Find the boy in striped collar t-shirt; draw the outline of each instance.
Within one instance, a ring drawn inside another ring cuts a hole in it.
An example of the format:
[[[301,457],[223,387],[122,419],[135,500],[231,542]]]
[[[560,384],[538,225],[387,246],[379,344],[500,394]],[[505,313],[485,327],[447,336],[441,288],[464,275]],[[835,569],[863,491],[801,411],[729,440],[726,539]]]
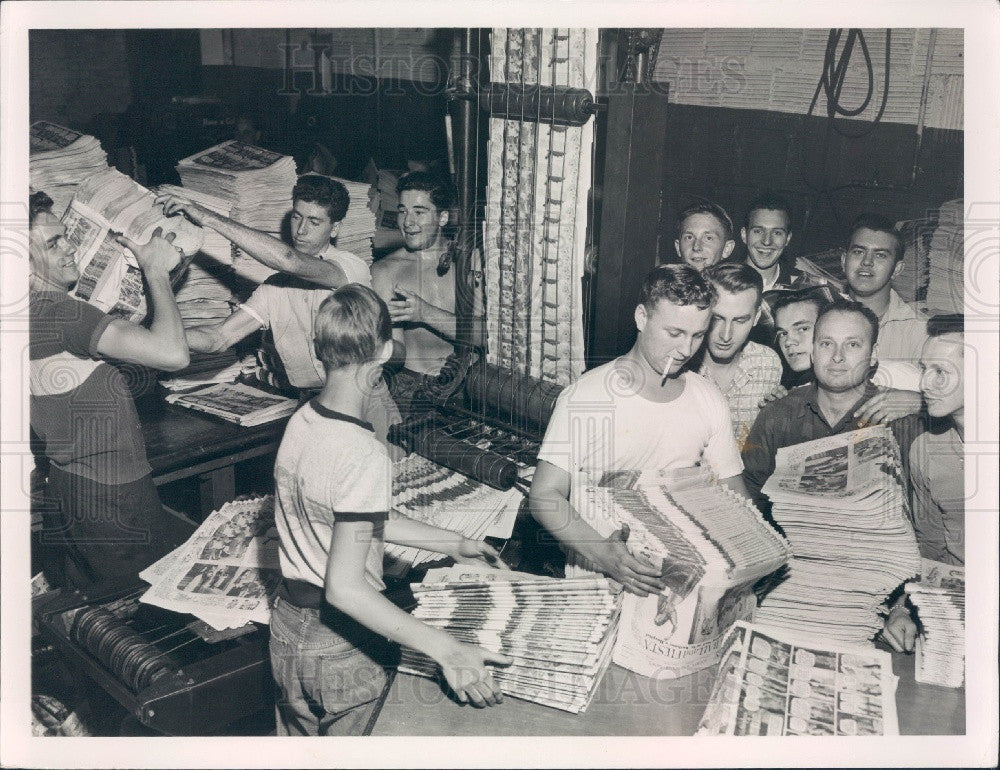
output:
[[[387,306],[370,288],[350,283],[334,292],[320,307],[315,322],[315,349],[327,372],[323,390],[292,417],[286,429],[275,463],[276,500],[275,517],[280,539],[280,560],[283,579],[271,618],[271,661],[278,690],[276,710],[278,735],[361,735],[375,715],[387,679],[378,659],[383,637],[425,653],[440,664],[447,682],[460,701],[486,707],[502,699],[486,662],[509,665],[510,659],[461,642],[400,610],[383,595],[382,564],[384,541],[435,549],[459,562],[500,564],[498,554],[484,543],[403,517],[388,518],[391,496],[391,464],[385,446],[375,438],[372,426],[361,419],[363,403],[380,380],[381,368],[392,352],[391,326]]]

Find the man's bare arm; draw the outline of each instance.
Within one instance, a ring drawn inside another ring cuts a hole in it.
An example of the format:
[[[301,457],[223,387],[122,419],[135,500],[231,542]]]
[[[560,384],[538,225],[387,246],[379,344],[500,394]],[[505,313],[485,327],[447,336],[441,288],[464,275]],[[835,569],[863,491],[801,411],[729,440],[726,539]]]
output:
[[[260,322],[249,313],[242,309],[238,309],[226,319],[219,323],[189,328],[185,332],[190,349],[197,352],[212,353],[228,349],[261,327]]]
[[[633,557],[624,545],[628,532],[618,532],[607,538],[603,538],[579,516],[569,503],[570,473],[541,459],[536,467],[529,495],[529,503],[535,519],[564,545],[576,552],[600,571],[619,581],[630,592],[641,596],[664,590],[665,584],[660,577],[661,569]]]
[[[170,216],[181,212],[197,225],[209,227],[222,235],[259,262],[270,268],[328,288],[336,289],[349,282],[345,272],[336,264],[298,251],[274,237],[211,211],[197,204],[174,195],[163,195],[156,198],[156,202],[162,204],[165,214]]]

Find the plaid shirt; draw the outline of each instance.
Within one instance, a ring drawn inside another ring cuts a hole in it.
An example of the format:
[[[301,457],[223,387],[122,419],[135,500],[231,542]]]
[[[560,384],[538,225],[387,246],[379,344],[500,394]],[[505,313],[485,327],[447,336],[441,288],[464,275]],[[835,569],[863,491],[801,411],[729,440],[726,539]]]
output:
[[[781,362],[777,354],[768,347],[748,340],[735,365],[736,370],[728,387],[722,391],[732,414],[734,434],[738,448],[742,450],[750,429],[760,410],[760,403],[763,398],[774,390],[781,378],[782,370]],[[699,367],[699,373],[711,380],[713,380],[706,366],[707,354]]]

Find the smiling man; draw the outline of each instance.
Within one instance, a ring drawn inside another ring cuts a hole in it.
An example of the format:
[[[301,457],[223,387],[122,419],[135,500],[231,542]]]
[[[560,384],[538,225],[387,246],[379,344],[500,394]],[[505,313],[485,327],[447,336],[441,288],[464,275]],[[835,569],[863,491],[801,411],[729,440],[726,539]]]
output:
[[[451,245],[444,232],[454,200],[452,189],[448,183],[430,172],[416,171],[402,176],[397,185],[399,198],[397,223],[404,240],[403,247],[376,262],[372,268],[373,288],[386,301],[393,324],[393,336],[396,343],[394,359],[403,359],[406,370],[421,375],[437,375],[447,359],[455,351],[454,344],[459,338],[459,325],[462,321],[456,313],[456,277],[453,270]],[[471,330],[475,340],[481,338],[481,310],[478,306],[479,292],[475,291],[475,319]]]
[[[761,275],[764,292],[777,288],[787,287],[799,275],[782,258],[792,238],[790,206],[783,198],[772,194],[765,194],[752,201],[748,208],[745,223],[740,232],[741,238],[747,249],[747,264]]]
[[[773,391],[780,382],[783,367],[777,354],[769,348],[750,340],[750,334],[760,316],[762,299],[762,280],[760,274],[748,265],[729,262],[716,265],[705,271],[704,275],[716,290],[717,300],[713,308],[711,326],[697,365],[697,371],[718,386],[730,408],[737,445],[741,448],[759,411],[762,400]]]
[[[733,236],[734,228],[730,217],[722,207],[715,203],[703,202],[686,208],[677,216],[675,247],[677,253],[683,262],[697,270],[703,270],[729,257],[735,247]]]
[[[152,316],[148,328],[105,313],[67,294],[80,278],[75,259],[75,246],[66,239],[66,227],[51,211],[53,200],[43,192],[34,192],[29,200],[30,421],[34,447],[49,460],[40,542],[49,557],[45,569],[52,584],[80,586],[107,580],[133,578],[166,550],[162,507],[153,483],[138,415],[124,376],[107,358],[173,372],[188,365],[188,349],[168,274],[179,263],[180,253],[172,244],[173,234],[161,238],[161,229],[155,229],[148,243],[141,246],[120,235],[117,242],[133,252],[145,279]]]
[[[656,267],[644,280],[634,318],[639,333],[632,349],[622,357],[587,372],[560,394],[540,450],[529,498],[532,511],[539,523],[555,536],[576,562],[617,579],[631,592],[641,596],[664,589],[659,568],[632,557],[625,547],[627,532],[621,531],[604,538],[582,516],[586,486],[611,484],[615,475],[647,474],[706,465],[730,488],[745,494],[740,476],[741,462],[733,436],[730,412],[717,386],[684,367],[701,346],[708,331],[716,298],[714,289],[697,271],[683,264]]]

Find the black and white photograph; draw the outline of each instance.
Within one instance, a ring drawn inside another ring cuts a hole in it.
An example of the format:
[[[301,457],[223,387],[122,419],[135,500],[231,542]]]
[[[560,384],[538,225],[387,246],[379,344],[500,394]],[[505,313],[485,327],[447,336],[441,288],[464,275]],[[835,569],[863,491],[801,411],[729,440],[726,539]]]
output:
[[[865,4],[659,1],[538,3],[344,2],[13,0],[0,6],[1,268],[2,765],[30,767],[649,766],[990,766],[998,754],[998,384],[1000,380],[1000,9],[988,0]]]

